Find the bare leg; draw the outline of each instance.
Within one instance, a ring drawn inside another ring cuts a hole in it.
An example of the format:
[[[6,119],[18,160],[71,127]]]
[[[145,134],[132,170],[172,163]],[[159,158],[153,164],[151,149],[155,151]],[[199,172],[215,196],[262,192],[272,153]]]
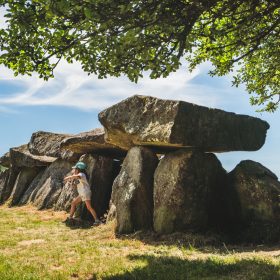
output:
[[[82,200],[80,196],[76,197],[72,202],[71,205],[70,214],[70,218],[73,218],[74,212],[75,214],[76,207]]]
[[[94,218],[95,220],[99,220],[98,219],[97,215],[95,211],[92,207],[91,205],[91,201],[89,200],[85,200],[85,203],[87,208],[90,212]]]

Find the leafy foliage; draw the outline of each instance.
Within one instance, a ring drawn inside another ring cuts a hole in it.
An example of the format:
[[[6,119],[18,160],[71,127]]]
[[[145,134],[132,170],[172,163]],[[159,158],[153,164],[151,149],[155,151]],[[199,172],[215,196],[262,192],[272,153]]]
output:
[[[224,75],[234,71],[233,85],[245,84],[248,92],[252,94],[251,101],[252,105],[263,105],[263,110],[275,111],[279,104],[280,65],[279,44],[280,2],[276,0],[208,0],[143,0],[139,1],[85,0],[0,0],[0,6],[5,7],[6,26],[0,30],[0,62],[14,71],[14,75],[23,74],[31,75],[34,71],[39,73],[40,77],[46,79],[53,77],[53,71],[61,59],[65,59],[71,64],[74,60],[80,62],[84,71],[96,74],[100,78],[105,78],[109,75],[114,76],[126,75],[135,83],[144,71],[150,71],[150,78],[165,77],[180,67],[180,60],[183,56],[190,64],[191,70],[204,61],[211,60],[213,67],[210,75]]]

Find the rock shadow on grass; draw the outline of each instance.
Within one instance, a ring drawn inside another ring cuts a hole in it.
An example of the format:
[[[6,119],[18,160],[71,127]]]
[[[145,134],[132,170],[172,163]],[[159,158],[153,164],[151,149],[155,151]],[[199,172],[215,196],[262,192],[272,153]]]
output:
[[[145,255],[129,255],[128,258],[130,261],[134,261],[141,264],[141,266],[130,271],[125,271],[111,276],[103,277],[102,280],[107,280],[144,279],[162,280],[166,279],[170,280],[174,279],[179,280],[190,280],[207,279],[211,280],[218,279],[239,279],[254,280],[258,279],[267,280],[280,280],[279,268],[278,266],[261,259],[254,259],[228,260],[218,257],[210,257],[204,260],[191,259],[184,259],[177,257],[169,257]],[[92,280],[97,278],[94,274]]]

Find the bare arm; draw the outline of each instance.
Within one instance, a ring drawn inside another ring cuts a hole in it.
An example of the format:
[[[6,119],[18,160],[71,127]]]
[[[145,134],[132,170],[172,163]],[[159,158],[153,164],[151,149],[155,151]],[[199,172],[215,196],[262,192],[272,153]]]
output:
[[[78,174],[76,175],[71,175],[66,177],[65,176],[63,180],[65,181],[73,179],[80,179],[81,178]]]

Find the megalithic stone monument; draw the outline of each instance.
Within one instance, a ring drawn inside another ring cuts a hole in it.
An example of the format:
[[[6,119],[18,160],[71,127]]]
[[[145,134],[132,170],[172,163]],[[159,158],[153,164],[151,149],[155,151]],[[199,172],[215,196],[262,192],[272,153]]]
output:
[[[263,120],[245,115],[240,115],[222,110],[205,107],[182,101],[166,100],[148,96],[135,95],[115,105],[110,107],[99,113],[99,119],[101,123],[105,128],[105,139],[108,143],[119,146],[124,149],[128,149],[136,145],[150,146],[156,149],[164,150],[175,149],[182,147],[197,148],[206,152],[248,151],[254,151],[260,149],[264,144],[269,124]]]

